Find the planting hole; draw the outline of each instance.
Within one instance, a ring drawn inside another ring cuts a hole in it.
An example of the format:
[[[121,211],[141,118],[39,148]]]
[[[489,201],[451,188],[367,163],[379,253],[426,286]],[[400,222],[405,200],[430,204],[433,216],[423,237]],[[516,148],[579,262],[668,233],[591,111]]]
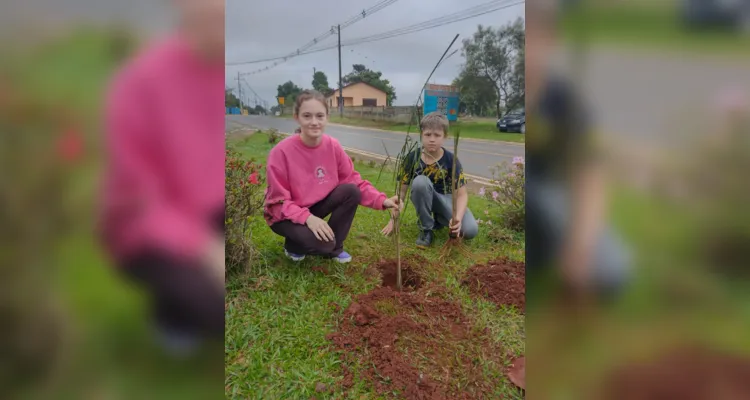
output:
[[[375,264],[382,276],[381,286],[388,287],[396,289],[397,283],[397,260],[385,260]],[[419,289],[422,283],[419,274],[407,263],[402,260],[402,279],[403,287],[413,290]]]

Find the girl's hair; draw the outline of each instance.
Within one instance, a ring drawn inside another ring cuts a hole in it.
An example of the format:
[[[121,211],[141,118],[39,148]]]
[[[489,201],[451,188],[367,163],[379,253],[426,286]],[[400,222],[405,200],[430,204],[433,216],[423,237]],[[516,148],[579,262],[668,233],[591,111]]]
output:
[[[321,93],[315,90],[304,90],[297,96],[294,107],[294,115],[298,115],[301,106],[303,102],[310,100],[316,100],[322,103],[326,110],[327,115],[329,111],[325,96]]]

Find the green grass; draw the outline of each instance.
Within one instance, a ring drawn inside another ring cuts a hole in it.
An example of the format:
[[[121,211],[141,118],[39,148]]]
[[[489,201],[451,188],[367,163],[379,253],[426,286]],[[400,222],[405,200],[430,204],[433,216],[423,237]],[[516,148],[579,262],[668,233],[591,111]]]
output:
[[[750,37],[729,31],[717,29],[701,31],[691,31],[683,24],[677,3],[663,4],[656,2],[641,4],[631,4],[623,1],[623,4],[592,6],[571,12],[563,21],[563,30],[567,40],[574,40],[579,33],[592,44],[609,44],[631,46],[648,49],[706,54],[711,53],[736,56],[746,56],[746,50],[750,45]]]
[[[331,398],[379,399],[368,384],[359,381],[345,396],[337,386],[343,375],[339,359],[326,339],[326,334],[335,330],[344,310],[356,295],[371,290],[377,283],[377,278],[366,272],[368,266],[381,257],[395,257],[392,239],[382,237],[379,232],[388,219],[386,213],[360,207],[345,247],[354,257],[353,263],[342,266],[327,260],[309,258],[297,265],[285,259],[283,252],[283,239],[274,234],[261,219],[255,218],[252,228],[252,238],[264,258],[244,272],[228,278],[226,325],[226,375],[227,397],[240,399],[299,398]],[[524,318],[514,310],[501,308],[470,295],[460,284],[460,276],[473,262],[456,256],[440,267],[435,266],[425,270],[425,280],[442,283],[480,329],[486,327],[490,330],[491,338],[513,354],[522,354],[524,350]],[[523,259],[523,238],[519,236],[509,243],[492,244],[481,227],[479,236],[468,246],[480,262],[504,253],[514,259]],[[405,254],[418,253],[435,262],[447,237],[446,232],[439,232],[433,248],[427,251],[418,251],[412,246],[417,234],[416,218],[412,209],[404,214],[402,241]],[[264,162],[270,148],[265,134],[257,133],[235,144],[238,150],[248,157]],[[520,398],[517,391],[487,359],[481,359],[487,366],[487,377],[495,377],[497,398]],[[357,170],[381,190],[392,192],[389,174],[383,173],[378,182],[379,168],[356,162]],[[336,388],[332,398],[314,393],[318,382]],[[480,214],[486,206],[483,199],[472,197],[469,204],[474,213]],[[329,270],[328,276],[310,269],[319,266]],[[336,312],[331,303],[337,303],[341,308]],[[353,365],[355,376],[361,365]]]
[[[518,133],[499,132],[496,127],[496,120],[492,119],[478,119],[470,121],[460,121],[451,123],[451,129],[456,128],[461,128],[461,138],[490,140],[523,143],[525,142],[525,135]],[[341,117],[334,115],[330,115],[328,120],[332,123],[362,127],[379,129],[405,133],[409,128],[409,124],[384,121],[379,121]],[[411,125],[411,133],[418,131],[417,125]]]
[[[750,357],[750,346],[745,338],[750,334],[750,291],[746,280],[725,278],[709,271],[696,255],[697,233],[704,229],[686,208],[638,191],[617,187],[612,191],[611,221],[632,252],[636,269],[633,279],[617,301],[584,318],[573,319],[559,312],[528,312],[528,337],[530,352],[549,361],[545,372],[540,368],[533,371],[542,398],[545,389],[556,398],[587,398],[580,394],[605,377],[611,367],[643,355],[654,355],[673,346],[690,345],[697,342]]]

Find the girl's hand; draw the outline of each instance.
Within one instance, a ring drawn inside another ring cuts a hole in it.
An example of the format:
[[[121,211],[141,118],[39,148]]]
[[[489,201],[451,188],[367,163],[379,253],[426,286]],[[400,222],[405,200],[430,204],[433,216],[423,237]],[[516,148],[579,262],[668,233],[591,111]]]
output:
[[[325,220],[322,219],[311,214],[306,221],[307,226],[313,233],[318,240],[325,242],[331,242],[335,240],[334,234],[332,230]]]
[[[223,288],[225,285],[225,241],[223,236],[215,235],[217,236],[212,237],[207,247],[202,255],[201,260],[209,269],[217,284]]]
[[[381,230],[381,234],[382,234],[385,236],[390,236],[394,229],[394,220],[392,219],[390,219],[387,225]]]
[[[383,208],[386,209],[391,209],[399,207],[399,201],[398,196],[393,196],[393,197],[386,199],[383,204]]]

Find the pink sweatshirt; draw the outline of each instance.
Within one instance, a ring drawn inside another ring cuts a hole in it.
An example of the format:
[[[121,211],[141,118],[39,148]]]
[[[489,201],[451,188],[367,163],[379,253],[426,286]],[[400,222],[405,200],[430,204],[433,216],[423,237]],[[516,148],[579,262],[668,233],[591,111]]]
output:
[[[194,257],[202,252],[211,235],[212,217],[224,207],[224,164],[225,160],[224,115],[224,60],[210,64],[192,52],[181,37],[172,37],[147,49],[121,70],[112,82],[106,105],[106,160],[101,227],[105,245],[117,258],[131,255],[149,246],[175,254]]]
[[[302,225],[311,214],[308,208],[322,200],[327,196],[340,184],[352,183],[358,186],[362,195],[360,205],[382,211],[386,195],[380,192],[369,182],[362,179],[360,174],[355,170],[352,161],[337,140],[327,135],[323,135],[321,143],[315,148],[307,147],[302,141],[300,135],[293,135],[283,140],[270,151],[267,163],[267,180],[268,184],[265,201],[265,216],[269,225],[286,219]]]

